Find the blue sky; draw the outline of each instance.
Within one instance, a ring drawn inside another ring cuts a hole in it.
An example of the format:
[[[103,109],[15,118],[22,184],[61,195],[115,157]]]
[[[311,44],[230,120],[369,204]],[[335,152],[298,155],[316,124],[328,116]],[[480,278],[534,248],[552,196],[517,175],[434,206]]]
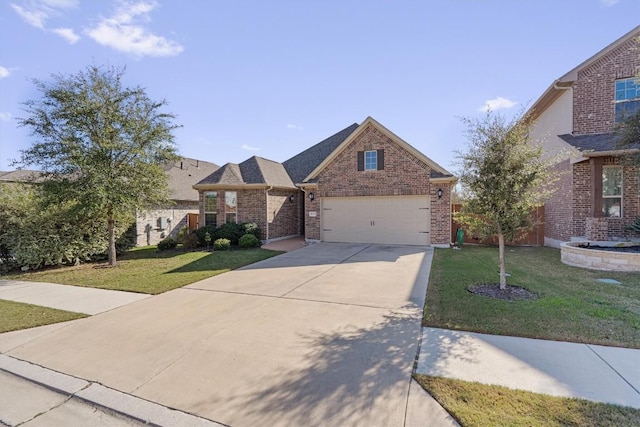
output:
[[[453,170],[454,150],[464,149],[465,138],[459,117],[480,115],[488,103],[495,111],[509,115],[536,100],[553,81],[640,23],[640,0],[454,0],[432,1],[325,0],[319,1],[115,0],[2,0],[0,10],[0,170],[11,170],[10,161],[33,142],[28,129],[17,127],[16,118],[24,115],[22,102],[40,97],[30,79],[49,80],[52,73],[73,74],[91,65],[126,66],[125,82],[144,87],[152,99],[165,99],[183,127],[174,133],[180,154],[217,163],[240,162],[254,154],[281,162],[349,125],[371,116],[447,169]]]

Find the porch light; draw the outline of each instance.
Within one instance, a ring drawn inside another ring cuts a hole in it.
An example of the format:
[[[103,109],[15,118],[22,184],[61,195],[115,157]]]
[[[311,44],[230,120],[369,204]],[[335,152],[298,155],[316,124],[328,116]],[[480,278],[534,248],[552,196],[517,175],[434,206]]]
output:
[[[315,199],[315,196],[313,192],[310,192],[308,195],[309,200],[312,201]]]
[[[289,200],[292,204],[293,203],[295,199],[295,194],[294,196],[293,194],[289,196]]]
[[[438,199],[441,199],[443,195],[443,191],[440,187],[437,191],[437,195]]]

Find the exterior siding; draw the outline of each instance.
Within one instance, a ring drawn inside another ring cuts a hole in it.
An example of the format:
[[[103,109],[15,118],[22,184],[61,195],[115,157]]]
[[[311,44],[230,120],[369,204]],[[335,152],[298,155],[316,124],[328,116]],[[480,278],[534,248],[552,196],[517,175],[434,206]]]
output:
[[[591,65],[579,71],[577,80],[574,87],[574,134],[589,134],[609,132],[614,128],[614,117],[615,79],[628,78],[637,76],[639,65],[639,44],[634,37]]]
[[[136,217],[136,246],[156,245],[162,240],[167,237],[176,237],[181,228],[187,225],[187,214],[192,213],[198,213],[198,202],[179,202],[175,206],[143,212],[139,213]],[[161,229],[159,226],[159,218],[169,218],[166,229]]]

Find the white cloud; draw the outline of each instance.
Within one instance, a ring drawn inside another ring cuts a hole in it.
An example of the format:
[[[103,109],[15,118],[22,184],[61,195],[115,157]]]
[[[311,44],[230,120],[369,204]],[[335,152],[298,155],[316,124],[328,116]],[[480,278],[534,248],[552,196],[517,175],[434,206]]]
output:
[[[62,9],[67,9],[77,7],[80,2],[77,0],[22,0],[22,6],[11,2],[12,9],[27,23],[37,28],[44,29],[46,21],[52,16],[60,15]]]
[[[4,78],[9,76],[10,75],[10,71],[6,68],[2,66],[0,66],[0,78]]]
[[[43,10],[37,9],[33,9],[27,10],[27,9],[15,4],[11,4],[11,6],[18,15],[27,23],[37,28],[44,29],[44,22],[48,19],[49,15]]]
[[[0,121],[2,121],[6,122],[10,121],[12,117],[11,113],[7,112],[0,112]]]
[[[80,38],[73,30],[74,29],[66,28],[59,28],[51,30],[66,40],[71,44],[75,44]]]
[[[517,102],[502,97],[498,97],[493,99],[487,100],[484,105],[478,108],[478,111],[494,111],[502,109],[508,109],[513,107],[517,105]]]
[[[601,5],[605,7],[610,7],[618,3],[620,1],[618,0],[600,0]]]
[[[253,147],[246,144],[244,144],[240,147],[243,149],[249,151],[258,151],[262,149],[258,147]]]
[[[120,51],[140,56],[175,56],[184,50],[183,46],[176,42],[150,32],[143,24],[150,21],[149,13],[158,6],[156,1],[143,1],[135,3],[122,3],[112,17],[102,19],[95,27],[87,29],[86,33],[99,44],[113,48]]]
[[[289,129],[303,130],[303,127],[293,124],[288,124],[287,123],[286,128]]]

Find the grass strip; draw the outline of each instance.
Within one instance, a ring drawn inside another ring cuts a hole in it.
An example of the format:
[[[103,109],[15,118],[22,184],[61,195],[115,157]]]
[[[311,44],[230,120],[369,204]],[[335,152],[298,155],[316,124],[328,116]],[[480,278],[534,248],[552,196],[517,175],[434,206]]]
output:
[[[514,390],[504,387],[416,374],[415,379],[431,395],[464,427],[507,426],[513,427],[554,426],[608,427],[640,426],[640,409],[595,402],[579,399],[558,397],[518,390]]]

